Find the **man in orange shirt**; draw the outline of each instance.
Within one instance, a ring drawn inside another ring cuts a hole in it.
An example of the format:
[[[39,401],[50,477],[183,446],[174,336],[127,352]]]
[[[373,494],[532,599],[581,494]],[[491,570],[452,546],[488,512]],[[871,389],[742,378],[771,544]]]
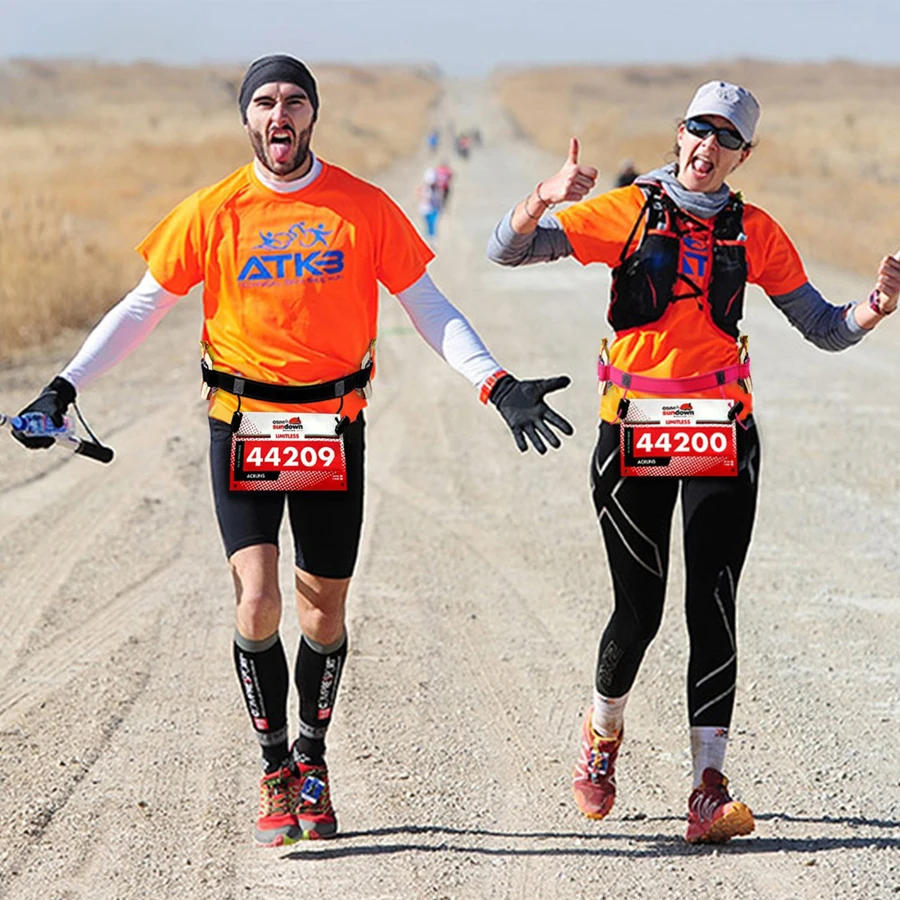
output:
[[[750,808],[730,796],[723,770],[735,692],[737,659],[735,627],[736,593],[754,522],[761,448],[754,418],[746,343],[739,335],[746,282],[758,284],[802,335],[826,351],[849,348],[896,309],[900,290],[900,260],[883,258],[869,299],[839,307],[828,303],[808,280],[799,256],[784,229],[768,214],[731,191],[725,180],[750,157],[760,110],[755,97],[741,86],[715,80],[699,87],[676,131],[676,162],[637,178],[633,183],[585,201],[597,178],[597,168],[579,162],[578,141],[572,137],[567,162],[500,220],[487,251],[498,264],[517,265],[574,256],[581,264],[604,263],[613,269],[608,320],[616,335],[607,357],[602,355],[598,373],[602,382],[601,421],[591,472],[592,493],[612,576],[615,607],[600,640],[592,703],[583,717],[581,750],[572,781],[576,804],[587,817],[601,819],[611,812],[616,796],[616,762],[624,731],[624,711],[642,659],[660,624],[666,589],[671,522],[677,498],[681,499],[686,577],[686,616],[689,635],[688,706],[694,781],[689,797],[686,841],[718,843],[754,830]],[[547,211],[561,201],[580,201],[551,216]],[[717,454],[705,453],[717,441]]]
[[[66,367],[23,412],[43,412],[58,424],[79,391],[135,348],[179,299],[203,284],[203,380],[209,393],[210,461],[217,518],[236,587],[235,667],[264,761],[255,839],[267,846],[331,836],[337,829],[325,761],[325,740],[346,655],[345,603],[362,527],[366,388],[373,375],[379,282],[398,298],[425,340],[499,409],[521,451],[561,446],[554,428],[571,435],[571,425],[543,402],[544,394],[566,387],[567,376],[521,382],[501,368],[466,320],[437,289],[426,270],[434,255],[396,204],[381,189],[315,157],[309,146],[320,106],[316,82],[303,62],[280,54],[253,61],[240,88],[239,107],[255,160],[181,203],[137,247],[148,266],[141,283],[104,317]],[[279,632],[283,604],[278,583],[278,531],[287,504],[295,546],[297,611],[302,634],[294,673],[300,700],[300,734],[289,744],[287,726],[288,667]],[[51,438],[16,435],[29,448],[49,446]]]

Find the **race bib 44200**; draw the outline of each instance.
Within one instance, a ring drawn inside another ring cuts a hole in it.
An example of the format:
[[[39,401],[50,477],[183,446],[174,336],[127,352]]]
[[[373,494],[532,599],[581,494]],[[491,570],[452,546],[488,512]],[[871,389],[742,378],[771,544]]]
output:
[[[733,402],[728,400],[641,400],[630,400],[626,416],[620,423],[620,448],[621,474],[626,475],[683,477],[688,476],[733,476],[737,474],[736,424],[727,417]]]
[[[334,415],[297,413],[293,414],[243,413],[238,431],[232,437],[229,489],[237,491],[272,490],[303,490],[308,491],[347,490],[346,456],[342,437],[334,433],[337,419]]]

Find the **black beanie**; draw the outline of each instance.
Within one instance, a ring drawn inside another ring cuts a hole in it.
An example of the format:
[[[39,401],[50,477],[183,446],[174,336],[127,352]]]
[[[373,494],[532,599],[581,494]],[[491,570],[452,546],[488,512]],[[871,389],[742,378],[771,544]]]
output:
[[[258,58],[251,63],[243,79],[239,93],[239,106],[243,122],[247,123],[247,109],[253,95],[258,88],[265,84],[277,82],[286,82],[295,84],[305,90],[313,107],[315,121],[318,112],[319,101],[315,79],[304,63],[288,55],[275,54]]]

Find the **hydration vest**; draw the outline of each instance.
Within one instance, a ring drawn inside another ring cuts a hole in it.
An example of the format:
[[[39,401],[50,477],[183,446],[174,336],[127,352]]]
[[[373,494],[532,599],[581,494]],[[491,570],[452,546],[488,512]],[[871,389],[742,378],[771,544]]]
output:
[[[712,226],[680,209],[657,182],[640,182],[646,199],[612,275],[611,300],[607,316],[609,324],[618,333],[660,320],[671,302],[692,300],[702,307],[705,299],[714,324],[731,337],[738,338],[738,323],[742,316],[747,269],[743,223],[743,201],[733,193],[726,206],[714,218]],[[646,226],[638,248],[626,257],[633,238],[646,215]]]

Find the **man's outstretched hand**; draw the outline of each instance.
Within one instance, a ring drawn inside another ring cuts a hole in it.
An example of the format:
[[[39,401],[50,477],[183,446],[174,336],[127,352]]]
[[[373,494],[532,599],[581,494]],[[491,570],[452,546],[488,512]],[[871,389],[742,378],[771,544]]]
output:
[[[572,425],[544,402],[545,394],[563,389],[570,384],[570,378],[566,376],[521,381],[508,374],[498,380],[491,393],[489,398],[512,431],[518,449],[525,453],[528,448],[527,437],[539,454],[546,453],[545,441],[556,449],[562,445],[559,437],[550,427],[551,425],[563,434],[571,436],[574,432]]]

